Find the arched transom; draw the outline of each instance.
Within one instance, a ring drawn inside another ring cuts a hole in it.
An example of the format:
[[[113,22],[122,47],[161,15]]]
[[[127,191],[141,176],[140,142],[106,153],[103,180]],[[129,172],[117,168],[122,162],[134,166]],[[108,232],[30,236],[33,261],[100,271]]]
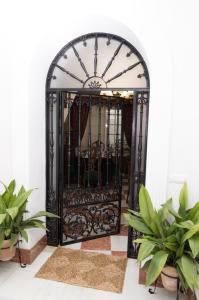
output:
[[[80,37],[74,40],[62,48],[60,52],[57,54],[52,63],[49,70],[47,80],[47,88],[88,88],[92,89],[115,88],[145,88],[149,87],[148,73],[146,65],[140,53],[128,42],[124,39],[114,35],[103,33],[92,33]]]

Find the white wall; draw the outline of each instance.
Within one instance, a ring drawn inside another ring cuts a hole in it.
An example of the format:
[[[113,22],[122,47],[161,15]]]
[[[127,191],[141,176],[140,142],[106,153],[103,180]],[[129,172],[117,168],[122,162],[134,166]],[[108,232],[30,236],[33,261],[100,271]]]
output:
[[[1,127],[0,168],[1,179],[7,182],[10,178],[15,177],[19,185],[23,183],[28,187],[39,187],[30,198],[29,209],[32,213],[45,207],[45,83],[47,71],[52,60],[61,47],[74,38],[83,34],[96,31],[109,32],[122,36],[134,44],[144,57],[149,67],[151,87],[148,152],[147,175],[147,185],[156,205],[161,204],[169,194],[175,194],[181,184],[172,182],[187,179],[190,189],[191,203],[199,198],[198,180],[199,176],[198,160],[199,146],[197,129],[199,125],[199,113],[197,85],[198,81],[199,49],[199,40],[198,36],[199,20],[197,16],[199,5],[197,1],[147,0],[126,0],[121,3],[112,0],[95,2],[89,0],[72,2],[59,0],[55,1],[6,1],[1,7],[2,15],[0,22],[1,46],[0,50],[1,56],[0,64],[1,99],[0,122]],[[39,231],[32,231],[29,243],[26,247],[31,247],[43,234]]]

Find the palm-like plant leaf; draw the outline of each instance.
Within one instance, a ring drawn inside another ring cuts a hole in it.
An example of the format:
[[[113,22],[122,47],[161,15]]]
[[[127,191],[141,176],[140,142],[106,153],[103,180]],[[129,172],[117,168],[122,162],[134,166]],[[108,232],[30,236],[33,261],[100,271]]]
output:
[[[152,259],[149,266],[146,278],[146,284],[147,286],[152,284],[157,279],[161,272],[166,262],[169,254],[162,250],[161,250],[156,253],[155,254]]]
[[[151,255],[152,250],[155,248],[156,244],[154,242],[150,241],[144,241],[141,245],[139,250],[138,259],[137,257],[138,262],[140,262],[146,258]]]

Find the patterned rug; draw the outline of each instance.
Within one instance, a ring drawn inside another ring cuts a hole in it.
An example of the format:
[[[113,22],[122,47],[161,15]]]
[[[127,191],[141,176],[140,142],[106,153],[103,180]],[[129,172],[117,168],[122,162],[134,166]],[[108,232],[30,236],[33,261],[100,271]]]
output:
[[[69,284],[98,289],[112,292],[121,293],[123,288],[124,279],[127,261],[127,257],[108,255],[99,253],[82,251],[83,250],[75,250],[58,247],[52,255],[41,268],[35,276],[35,277],[63,282]]]

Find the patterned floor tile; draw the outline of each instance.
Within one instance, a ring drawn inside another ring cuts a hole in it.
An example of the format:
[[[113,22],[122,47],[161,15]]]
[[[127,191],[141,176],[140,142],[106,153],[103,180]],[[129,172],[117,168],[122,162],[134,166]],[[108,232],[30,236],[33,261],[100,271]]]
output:
[[[81,249],[90,250],[111,250],[111,240],[110,236],[106,237],[101,238],[88,241],[82,242]]]

